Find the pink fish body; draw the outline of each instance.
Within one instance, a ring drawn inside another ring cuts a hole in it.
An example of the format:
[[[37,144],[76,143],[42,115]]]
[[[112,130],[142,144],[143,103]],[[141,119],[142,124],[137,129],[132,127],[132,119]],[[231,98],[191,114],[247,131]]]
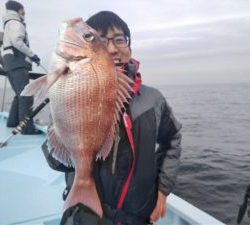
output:
[[[35,81],[25,89],[23,95],[32,94],[38,94],[42,95],[48,91],[50,102],[52,124],[48,130],[48,147],[52,152],[54,157],[67,166],[73,166],[75,169],[75,176],[73,184],[65,203],[65,209],[66,209],[80,202],[86,205],[92,209],[100,216],[102,216],[102,209],[92,174],[93,164],[97,157],[105,159],[111,150],[120,112],[129,97],[129,91],[131,91],[131,80],[120,72],[117,69],[105,46],[102,43],[97,32],[88,26],[81,18],[77,18],[64,22],[56,48],[54,56],[54,68],[52,73]]]

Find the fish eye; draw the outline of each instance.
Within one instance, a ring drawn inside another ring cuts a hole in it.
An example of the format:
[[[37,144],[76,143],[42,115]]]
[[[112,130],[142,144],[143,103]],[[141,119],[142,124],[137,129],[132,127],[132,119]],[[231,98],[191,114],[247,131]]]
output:
[[[83,35],[83,38],[88,42],[90,42],[94,40],[95,38],[95,36],[91,33],[87,33]]]

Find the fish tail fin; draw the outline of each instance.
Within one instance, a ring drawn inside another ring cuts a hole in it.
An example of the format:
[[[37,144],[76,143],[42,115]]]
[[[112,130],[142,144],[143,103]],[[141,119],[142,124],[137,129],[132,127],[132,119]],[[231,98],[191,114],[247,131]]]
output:
[[[93,210],[98,216],[102,218],[103,214],[103,212],[100,201],[97,191],[95,183],[93,178],[91,178],[87,181],[78,179],[74,179],[74,182],[72,187],[67,197],[65,202],[64,209],[65,210],[77,204],[77,203],[81,203]]]

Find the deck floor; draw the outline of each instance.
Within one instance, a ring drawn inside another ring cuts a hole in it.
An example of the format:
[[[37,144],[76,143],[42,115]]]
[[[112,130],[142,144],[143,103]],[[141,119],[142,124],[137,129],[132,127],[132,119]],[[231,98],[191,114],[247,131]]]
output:
[[[64,187],[64,179],[63,174],[52,170],[48,166],[42,152],[40,147],[46,137],[45,134],[39,135],[24,135],[18,134],[9,141],[6,146],[0,149],[0,178],[1,182],[0,189],[0,207],[1,211],[0,216],[0,224],[12,224],[27,223],[32,220],[55,215],[60,215],[63,208],[63,203],[61,194]],[[12,129],[6,128],[6,120],[0,117],[0,143],[10,134]]]

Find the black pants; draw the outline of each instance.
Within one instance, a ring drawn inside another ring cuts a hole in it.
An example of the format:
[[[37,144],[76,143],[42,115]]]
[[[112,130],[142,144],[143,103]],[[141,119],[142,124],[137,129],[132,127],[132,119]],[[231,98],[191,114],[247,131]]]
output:
[[[15,96],[12,102],[10,110],[8,119],[7,124],[8,127],[14,127],[18,125],[30,111],[33,104],[33,97],[31,96],[20,96],[20,95],[24,88],[29,82],[29,73],[27,69],[25,68],[17,68],[19,69],[12,70],[7,73],[10,84],[15,93]],[[22,132],[24,134],[31,134],[33,133],[35,129],[33,123],[33,121],[30,121],[27,126]]]
[[[80,203],[79,203],[74,206],[67,209],[63,214],[63,216],[61,220],[60,225],[115,225],[107,218],[104,215],[102,219],[96,214],[96,213],[86,206]]]

